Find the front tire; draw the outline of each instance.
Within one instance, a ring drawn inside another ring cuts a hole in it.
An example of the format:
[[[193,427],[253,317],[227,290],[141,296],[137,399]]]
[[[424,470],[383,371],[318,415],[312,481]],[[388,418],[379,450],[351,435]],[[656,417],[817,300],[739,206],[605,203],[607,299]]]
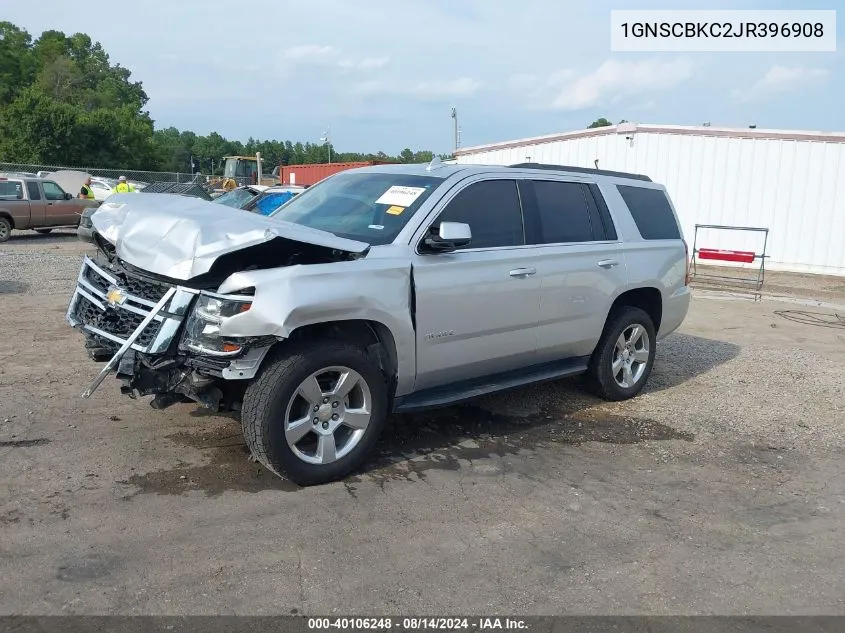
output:
[[[273,472],[303,486],[325,483],[342,478],[363,464],[379,439],[387,417],[387,385],[379,366],[357,347],[337,341],[311,342],[287,345],[263,367],[258,377],[246,389],[241,415],[244,437],[254,458]]]
[[[653,321],[645,311],[631,306],[624,306],[611,313],[601,338],[591,358],[587,375],[587,384],[589,389],[598,396],[608,401],[620,401],[635,397],[643,388],[652,370],[656,349],[656,337]]]

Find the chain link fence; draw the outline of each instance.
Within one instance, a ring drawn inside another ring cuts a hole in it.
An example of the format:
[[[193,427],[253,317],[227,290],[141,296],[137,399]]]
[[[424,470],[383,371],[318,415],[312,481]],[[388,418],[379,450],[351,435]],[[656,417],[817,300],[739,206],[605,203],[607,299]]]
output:
[[[11,175],[20,175],[24,174],[36,176],[41,172],[52,172],[64,170],[70,170],[86,172],[92,176],[116,181],[122,175],[130,182],[143,185],[159,182],[171,182],[179,184],[195,183],[202,184],[206,182],[206,176],[199,174],[195,174],[176,172],[165,172],[111,169],[87,167],[75,167],[51,165],[20,164],[0,162],[0,175],[6,174]]]

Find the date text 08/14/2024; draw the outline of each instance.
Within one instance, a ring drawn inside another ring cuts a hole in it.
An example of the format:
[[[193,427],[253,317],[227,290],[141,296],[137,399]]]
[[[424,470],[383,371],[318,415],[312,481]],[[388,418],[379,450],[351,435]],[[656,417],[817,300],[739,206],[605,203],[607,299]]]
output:
[[[404,630],[495,630],[499,629],[518,630],[524,630],[528,628],[527,623],[523,620],[516,618],[482,617],[476,618],[466,618],[412,617],[394,618],[390,617],[358,618],[308,618],[308,630],[329,630],[333,629],[348,630],[389,630],[393,629]]]

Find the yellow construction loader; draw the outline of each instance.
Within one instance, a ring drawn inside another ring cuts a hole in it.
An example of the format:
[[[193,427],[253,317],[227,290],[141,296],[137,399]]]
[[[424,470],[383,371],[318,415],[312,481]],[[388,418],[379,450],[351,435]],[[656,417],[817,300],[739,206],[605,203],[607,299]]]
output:
[[[209,189],[229,191],[241,185],[257,184],[271,186],[279,184],[278,169],[268,170],[264,168],[265,164],[259,153],[254,156],[226,156],[223,176],[212,177],[208,181]]]

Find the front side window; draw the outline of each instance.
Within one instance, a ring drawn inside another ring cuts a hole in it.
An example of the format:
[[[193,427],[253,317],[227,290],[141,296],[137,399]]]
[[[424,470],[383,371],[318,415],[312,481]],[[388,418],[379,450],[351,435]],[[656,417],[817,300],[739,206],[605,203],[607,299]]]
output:
[[[45,198],[52,201],[59,200],[63,200],[65,197],[65,192],[55,183],[51,181],[44,181],[42,185],[45,194]]]
[[[472,237],[471,243],[465,249],[491,248],[523,245],[525,241],[522,213],[516,180],[491,180],[474,183],[468,186],[449,202],[442,214],[438,218],[437,223],[445,221],[464,223],[470,225]]]
[[[442,178],[409,174],[347,171],[333,175],[297,195],[269,215],[273,218],[332,233],[338,236],[375,245],[390,244],[408,221],[441,183]]]

